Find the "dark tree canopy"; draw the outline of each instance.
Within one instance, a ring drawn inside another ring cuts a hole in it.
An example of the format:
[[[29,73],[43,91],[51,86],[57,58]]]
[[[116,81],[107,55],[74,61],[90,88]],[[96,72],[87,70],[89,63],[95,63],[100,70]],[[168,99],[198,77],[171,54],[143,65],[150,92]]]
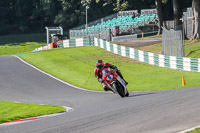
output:
[[[44,26],[62,26],[66,31],[72,28],[80,25],[85,24],[86,15],[86,11],[85,6],[89,6],[88,13],[88,20],[89,22],[114,13],[121,10],[135,10],[146,9],[155,8],[155,0],[0,0],[0,15],[1,19],[0,24],[0,35],[15,34],[27,33],[44,32],[45,30]],[[171,19],[173,11],[172,10],[172,0],[168,0],[168,3],[163,4],[164,12],[166,19]],[[183,3],[184,6],[191,6],[191,0],[188,0]],[[182,1],[184,0],[179,0]]]

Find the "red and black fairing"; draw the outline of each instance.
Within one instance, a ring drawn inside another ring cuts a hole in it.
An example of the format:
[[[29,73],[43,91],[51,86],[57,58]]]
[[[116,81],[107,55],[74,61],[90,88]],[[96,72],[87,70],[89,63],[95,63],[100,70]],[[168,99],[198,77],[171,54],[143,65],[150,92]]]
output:
[[[110,84],[111,81],[116,80],[117,76],[118,77],[117,73],[113,71],[109,71],[108,69],[104,69],[102,73],[103,73],[103,75],[102,79],[106,84]]]

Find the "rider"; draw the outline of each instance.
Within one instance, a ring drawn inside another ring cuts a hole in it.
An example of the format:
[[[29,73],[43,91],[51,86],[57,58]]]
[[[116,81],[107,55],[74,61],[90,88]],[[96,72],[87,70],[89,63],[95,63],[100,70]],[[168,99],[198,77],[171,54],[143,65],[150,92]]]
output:
[[[125,82],[127,86],[128,84],[129,83],[125,81],[121,73],[117,68],[117,67],[108,63],[103,63],[103,61],[101,60],[97,60],[96,65],[96,67],[94,71],[95,75],[95,78],[96,76],[98,80],[101,84],[102,83],[104,90],[106,91],[110,90],[102,80],[102,72],[103,68],[108,68],[108,67],[116,71],[116,72]]]

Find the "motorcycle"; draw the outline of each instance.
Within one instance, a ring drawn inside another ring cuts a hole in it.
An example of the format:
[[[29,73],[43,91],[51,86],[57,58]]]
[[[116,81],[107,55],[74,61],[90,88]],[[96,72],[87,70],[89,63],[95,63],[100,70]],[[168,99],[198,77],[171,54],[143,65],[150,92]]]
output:
[[[129,95],[129,93],[126,87],[125,81],[117,74],[115,70],[111,70],[110,68],[104,68],[102,71],[102,79],[103,81],[109,89],[111,89],[114,93],[118,93],[121,97],[126,97],[124,96],[128,97]]]

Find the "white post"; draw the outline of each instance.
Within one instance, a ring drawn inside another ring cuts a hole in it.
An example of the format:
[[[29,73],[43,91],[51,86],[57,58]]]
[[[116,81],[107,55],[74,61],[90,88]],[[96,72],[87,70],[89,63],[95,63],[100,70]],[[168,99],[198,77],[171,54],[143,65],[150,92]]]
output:
[[[64,28],[60,27],[61,31],[61,35],[63,35],[63,29]]]
[[[48,27],[45,27],[47,35],[47,46],[49,42],[49,34]]]
[[[86,6],[86,34],[88,34],[88,30],[87,19],[88,21],[87,11],[89,8],[90,7]]]

